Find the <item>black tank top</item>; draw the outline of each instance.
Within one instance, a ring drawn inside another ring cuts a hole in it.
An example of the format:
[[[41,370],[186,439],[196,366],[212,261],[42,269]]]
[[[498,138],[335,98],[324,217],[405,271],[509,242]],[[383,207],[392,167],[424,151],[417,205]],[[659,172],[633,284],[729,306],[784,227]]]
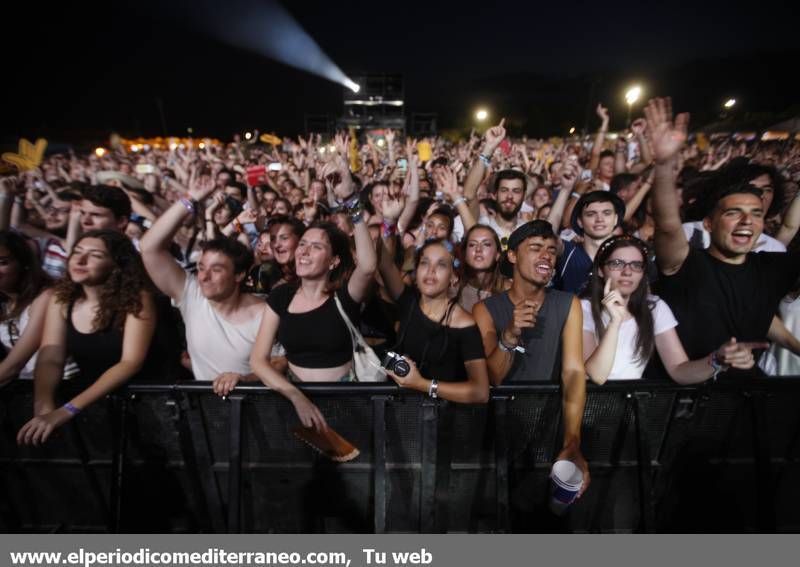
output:
[[[75,328],[72,319],[72,312],[74,303],[70,303],[67,310],[67,322],[66,345],[67,355],[72,356],[80,370],[79,382],[89,384],[97,380],[102,374],[121,360],[123,345],[123,330],[113,323],[104,329],[88,333],[82,333]],[[157,364],[158,356],[155,356],[153,345],[155,341],[151,341],[147,356],[141,371],[130,379],[143,376],[160,375],[164,373],[164,364]]]

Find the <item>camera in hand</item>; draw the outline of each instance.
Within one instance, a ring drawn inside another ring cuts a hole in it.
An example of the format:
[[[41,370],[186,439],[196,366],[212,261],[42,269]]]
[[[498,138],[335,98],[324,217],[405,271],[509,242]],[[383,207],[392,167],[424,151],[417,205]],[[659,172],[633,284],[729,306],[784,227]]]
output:
[[[407,361],[400,355],[392,351],[388,351],[385,356],[382,362],[383,367],[400,377],[406,377],[410,372],[411,368]]]

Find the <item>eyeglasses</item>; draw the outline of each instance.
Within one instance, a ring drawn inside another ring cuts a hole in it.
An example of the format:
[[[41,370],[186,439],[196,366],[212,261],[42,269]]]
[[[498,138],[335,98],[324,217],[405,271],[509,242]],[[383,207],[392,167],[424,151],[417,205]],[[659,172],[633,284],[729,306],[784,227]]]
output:
[[[623,260],[619,259],[614,259],[607,261],[604,265],[608,268],[613,271],[622,271],[628,266],[633,272],[640,273],[644,271],[645,263],[642,261],[635,261],[627,262]]]

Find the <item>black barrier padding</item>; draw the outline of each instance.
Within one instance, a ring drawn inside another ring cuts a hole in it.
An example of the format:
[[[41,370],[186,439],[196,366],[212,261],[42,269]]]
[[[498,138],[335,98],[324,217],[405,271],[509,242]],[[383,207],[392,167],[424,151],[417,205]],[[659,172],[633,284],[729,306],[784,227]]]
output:
[[[508,431],[510,458],[511,462],[519,465],[548,462],[553,458],[554,437],[560,434],[560,421],[561,409],[560,394],[518,394],[510,406]]]
[[[643,440],[651,457],[657,531],[800,531],[800,490],[796,481],[800,472],[800,382],[759,380],[737,385],[724,381],[698,389],[636,383],[589,389],[583,426],[583,450],[590,462],[593,486],[563,519],[548,513],[549,468],[561,445],[561,395],[556,388],[518,386],[492,390],[508,399],[506,435],[511,529],[517,532],[623,532],[643,530],[639,444]],[[363,452],[351,463],[333,464],[290,436],[297,419],[292,405],[278,395],[258,388],[238,388],[234,395],[242,397],[242,451],[241,515],[237,530],[259,532],[360,532],[373,530],[374,511],[372,395],[386,396],[386,531],[419,532],[422,466],[421,423],[423,397],[386,388],[337,388],[308,387],[307,391],[331,424]],[[231,486],[228,482],[232,438],[229,421],[236,403],[213,396],[207,385],[131,387],[116,398],[128,405],[121,530],[139,532],[225,531]],[[0,481],[0,528],[10,531],[91,531],[112,530],[113,438],[120,414],[109,415],[106,401],[86,410],[42,448],[18,448],[13,440],[18,430],[29,418],[32,405],[30,384],[16,383],[0,391]],[[449,531],[493,531],[503,523],[498,516],[494,408],[440,404],[438,426],[440,468],[450,466],[444,509]],[[637,423],[637,399],[646,422]]]
[[[229,420],[230,404],[213,394],[207,393],[192,396],[193,405],[192,410],[198,411],[206,434],[212,459],[215,464],[227,464],[229,457]]]
[[[144,393],[131,396],[128,401],[127,439],[125,457],[126,479],[123,489],[122,531],[136,533],[190,533],[202,531],[204,510],[195,493],[191,477],[194,471],[188,470],[181,448],[178,421],[180,417],[178,404],[172,396]]]

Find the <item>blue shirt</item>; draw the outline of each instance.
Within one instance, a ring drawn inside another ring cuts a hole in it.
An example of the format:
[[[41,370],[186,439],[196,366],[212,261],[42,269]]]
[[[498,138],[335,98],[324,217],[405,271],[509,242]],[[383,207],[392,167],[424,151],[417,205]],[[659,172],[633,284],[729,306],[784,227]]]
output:
[[[588,282],[593,264],[592,260],[581,245],[570,241],[563,241],[564,250],[557,262],[552,285],[556,289],[572,293],[577,295],[581,293]]]

